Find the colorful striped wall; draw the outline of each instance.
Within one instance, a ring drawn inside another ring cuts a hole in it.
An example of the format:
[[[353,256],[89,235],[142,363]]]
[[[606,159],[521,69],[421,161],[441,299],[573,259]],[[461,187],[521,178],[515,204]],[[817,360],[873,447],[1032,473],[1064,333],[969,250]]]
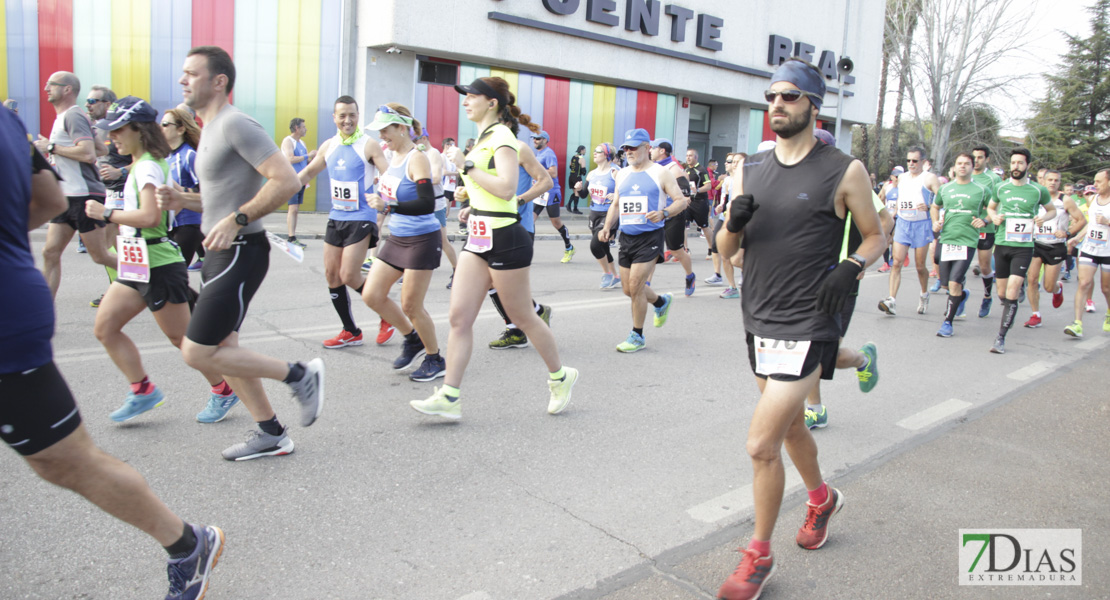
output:
[[[643,127],[653,137],[674,138],[677,97],[658,93],[465,63],[459,64],[458,81],[468,83],[477,77],[494,76],[505,78],[516,98],[516,104],[551,136],[550,145],[560,160],[560,182],[565,188],[570,159],[579,145],[587,146],[586,156],[589,161],[593,147],[602,142],[619,143],[628,129]],[[439,149],[446,137],[454,137],[461,146],[478,134],[475,124],[468,120],[461,106],[461,96],[449,85],[417,84],[414,114],[429,128],[431,142]],[[522,128],[519,138],[530,142],[530,132]],[[434,58],[439,62],[453,62]]]
[[[73,71],[83,84],[79,100],[82,104],[92,84],[107,85],[120,96],[133,95],[147,99],[159,110],[172,108],[182,101],[178,80],[187,50],[195,45],[218,45],[231,53],[238,69],[232,98],[235,105],[260,121],[278,144],[289,133],[288,124],[293,117],[305,118],[309,133],[304,142],[311,149],[335,133],[330,108],[339,88],[339,29],[341,0],[6,0],[0,16],[0,98],[13,98],[20,103],[20,115],[30,132],[49,134],[55,115],[42,90],[48,77],[58,70]],[[328,207],[327,181],[317,181],[321,207]],[[304,210],[315,210],[317,194],[306,194]]]

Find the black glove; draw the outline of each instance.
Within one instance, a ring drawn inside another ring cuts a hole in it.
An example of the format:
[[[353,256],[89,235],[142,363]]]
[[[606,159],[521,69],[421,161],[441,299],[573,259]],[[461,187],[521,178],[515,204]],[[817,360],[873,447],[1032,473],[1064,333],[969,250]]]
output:
[[[728,231],[734,233],[738,233],[751,219],[754,213],[759,206],[751,195],[747,194],[743,194],[733,199],[730,204],[729,213],[730,218],[726,224]]]
[[[838,315],[843,308],[846,299],[856,287],[858,274],[862,271],[862,267],[854,261],[846,259],[840,262],[824,281],[818,291],[816,309],[829,315]]]

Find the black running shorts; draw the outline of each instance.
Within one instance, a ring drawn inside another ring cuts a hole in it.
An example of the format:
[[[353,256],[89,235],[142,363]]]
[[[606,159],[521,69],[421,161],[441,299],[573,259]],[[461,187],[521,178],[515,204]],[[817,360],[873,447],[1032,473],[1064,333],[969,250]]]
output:
[[[821,370],[820,379],[832,380],[835,369],[839,347],[839,341],[812,341],[801,370],[801,374],[796,376],[787,374],[773,374],[769,376],[772,380],[789,382],[802,380],[814,372],[819,366]],[[746,331],[746,340],[748,348],[748,355],[751,369],[757,378],[764,379],[769,377],[756,372],[756,355],[754,341],[754,335]]]
[[[994,250],[995,264],[995,279],[1008,279],[1011,275],[1026,278],[1033,255],[1033,247],[1018,247],[1002,245],[996,245]]]
[[[329,219],[326,226],[325,244],[342,248],[358,243],[370,236],[369,248],[376,247],[379,239],[379,230],[377,224],[371,221],[341,221]]]
[[[202,282],[200,292],[185,336],[194,343],[207,346],[217,346],[233,332],[238,331],[244,319],[250,302],[262,283],[268,270],[270,245],[264,232],[237,236],[230,249],[208,252],[202,267],[201,276]]]
[[[664,247],[664,229],[658,229],[647,232],[633,235],[620,233],[620,247],[618,257],[618,263],[621,268],[631,268],[634,263],[659,263],[663,261]]]
[[[151,312],[155,312],[169,304],[178,304],[187,303],[190,299],[188,274],[184,262],[177,262],[152,268],[149,283],[141,283],[116,279],[117,283],[136,290],[144,300]]]
[[[48,448],[68,436],[80,426],[82,419],[69,388],[52,360],[51,361],[35,369],[16,373],[0,374],[0,438],[14,450],[24,456],[29,456]]]

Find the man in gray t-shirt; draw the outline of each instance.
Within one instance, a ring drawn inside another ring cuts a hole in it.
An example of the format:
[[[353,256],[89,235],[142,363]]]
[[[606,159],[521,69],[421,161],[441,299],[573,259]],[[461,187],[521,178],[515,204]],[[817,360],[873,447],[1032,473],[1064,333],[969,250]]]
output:
[[[278,420],[262,387],[261,377],[287,382],[301,406],[301,426],[311,425],[320,413],[324,398],[324,366],[321,358],[305,363],[287,363],[238,346],[238,332],[251,299],[262,283],[269,265],[269,243],[261,221],[301,188],[296,172],[258,122],[228,103],[235,79],[235,67],[226,51],[213,45],[190,49],[185,61],[181,80],[185,104],[194,109],[205,125],[195,164],[202,192],[198,194],[181,193],[170,186],[162,186],[156,191],[161,210],[188,208],[202,213],[207,253],[201,272],[202,285],[181,350],[187,363],[197,369],[225,375],[259,427],[242,442],[223,451],[224,459],[237,461],[292,453],[294,445],[285,428]],[[219,421],[236,401],[215,394],[197,419],[203,422]]]

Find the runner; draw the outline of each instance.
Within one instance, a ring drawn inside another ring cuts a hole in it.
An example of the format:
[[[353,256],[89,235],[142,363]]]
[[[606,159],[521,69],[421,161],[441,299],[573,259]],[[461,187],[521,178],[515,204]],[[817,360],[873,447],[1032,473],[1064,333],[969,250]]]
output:
[[[661,262],[665,243],[664,220],[681,214],[688,202],[672,172],[667,168],[651,161],[651,140],[646,130],[638,128],[628,131],[621,146],[629,163],[616,177],[616,197],[611,205],[599,236],[601,242],[608,243],[612,231],[620,224],[620,247],[618,258],[623,293],[631,299],[632,329],[627,339],[616,346],[618,352],[631,353],[645,348],[644,327],[648,303],[654,307],[654,327],[661,327],[666,323],[673,300],[672,293],[659,294],[647,284],[652,278],[656,264]],[[664,205],[667,196],[674,202],[669,206]]]
[[[433,187],[435,194],[435,216],[441,227],[441,243],[443,254],[447,257],[452,269],[446,289],[451,289],[455,270],[457,263],[457,254],[447,237],[446,222],[450,208],[444,183],[447,179],[447,162],[443,159],[442,155],[431,143],[426,126],[420,136],[414,142],[417,146],[428,158],[431,166]],[[453,188],[451,196],[453,200]],[[457,174],[457,169],[453,172]]]
[[[28,234],[70,205],[45,158],[29,146],[23,124],[15,114],[4,110],[0,117],[0,175],[5,183],[0,195],[0,277],[20,293],[2,295],[0,304],[0,436],[43,480],[76,492],[108,514],[143,531],[164,547],[168,555],[169,600],[191,600],[202,597],[209,586],[209,578],[222,552],[225,538],[219,527],[188,524],[176,515],[160,500],[134,468],[97,448],[85,427],[71,391],[53,361],[51,342],[55,326],[54,306],[45,279],[35,267]]]
[[[336,337],[323,341],[324,348],[334,349],[363,345],[363,336],[354,319],[348,287],[361,296],[367,279],[360,267],[369,247],[377,246],[379,237],[378,212],[368,204],[366,196],[373,191],[378,174],[389,168],[379,143],[359,129],[359,107],[354,98],[345,95],[337,98],[333,105],[333,118],[338,134],[322,143],[313,159],[298,175],[302,188],[326,168],[331,184],[331,208],[326,228],[323,257],[325,276],[333,306],[344,327]],[[382,325],[380,332],[388,329]]]
[[[109,139],[106,131],[94,127],[93,131],[97,154],[97,168],[101,182],[105,184],[105,205],[114,208],[122,208],[123,190],[132,157],[121,155]],[[86,113],[93,123],[105,117],[108,109],[118,98],[108,86],[92,85],[84,106]],[[110,254],[114,253],[115,240],[118,234],[118,226],[107,223],[104,229],[105,242]],[[89,302],[91,307],[98,308],[103,295]],[[116,273],[112,267],[108,267],[109,286]],[[87,252],[79,238],[79,252]]]
[[[1096,272],[1101,273],[1100,284],[1103,295],[1110,307],[1110,169],[1103,169],[1096,174],[1094,186],[1096,193],[1088,198],[1088,216],[1086,225],[1077,235],[1067,242],[1070,248],[1080,247],[1079,260],[1079,288],[1076,293],[1075,302],[1075,321],[1065,329],[1065,334],[1080,339],[1083,335],[1082,320],[1083,312],[1093,312],[1093,305],[1090,299],[1093,293]],[[1108,309],[1103,326],[1103,332],[1110,332],[1110,309]]]
[[[683,168],[691,185],[690,203],[685,211],[685,221],[683,225],[683,243],[687,242],[686,229],[692,223],[701,230],[703,238],[708,234],[710,226],[710,216],[712,205],[711,197],[712,187],[712,177],[709,171],[699,163],[699,155],[696,149],[688,148],[686,152],[686,161]],[[693,288],[689,287],[686,292],[687,297],[693,293]],[[690,255],[688,243],[684,250]],[[710,242],[706,236],[706,243]],[[707,259],[709,253],[707,248]]]
[[[163,131],[172,151],[168,159],[173,180],[183,191],[195,193],[199,191],[195,167],[196,149],[199,143],[200,130],[192,116],[180,108],[164,112],[161,123]],[[204,252],[203,245],[204,236],[201,230],[202,214],[184,209],[175,215],[174,226],[170,232],[170,237],[180,247],[188,271],[199,271],[203,263]],[[194,255],[198,259],[193,263]]]
[[[546,364],[549,374],[550,397],[547,412],[554,415],[565,410],[571,398],[572,389],[578,378],[578,370],[562,365],[551,330],[530,306],[529,266],[532,258],[532,239],[522,226],[515,197],[519,167],[518,142],[505,122],[530,126],[530,117],[520,111],[506,81],[498,77],[478,78],[468,85],[457,85],[455,90],[464,95],[463,106],[469,120],[477,125],[481,134],[473,149],[464,156],[456,149],[450,149],[445,157],[458,166],[469,197],[470,207],[459,214],[468,218],[469,240],[459,258],[458,279],[452,290],[450,313],[451,332],[448,345],[445,384],[426,399],[411,401],[411,406],[421,413],[453,419],[461,419],[460,386],[473,348],[473,324],[490,287],[496,287],[508,316],[527,334]]]
[[[198,370],[222,373],[230,382],[259,427],[249,432],[246,441],[223,450],[223,458],[237,461],[290,453],[295,449],[286,427],[279,422],[262,386],[261,377],[287,382],[301,407],[301,426],[308,427],[318,418],[324,402],[324,364],[320,358],[304,363],[287,363],[239,346],[238,333],[250,302],[268,271],[270,244],[260,219],[288,200],[300,186],[295,171],[260,124],[228,102],[235,82],[235,67],[226,51],[216,46],[197,46],[188,52],[180,79],[185,103],[196,110],[205,125],[205,143],[199,148],[196,165],[201,194],[182,193],[170,186],[160,186],[156,193],[161,210],[190,209],[202,213],[208,254],[201,273],[202,287],[181,349],[187,363]]]
[[[443,376],[446,371],[446,360],[440,355],[434,322],[424,306],[424,301],[434,270],[440,266],[443,245],[441,227],[435,216],[435,191],[429,157],[417,148],[412,139],[421,137],[422,127],[408,108],[396,103],[389,103],[379,107],[373,121],[364,128],[378,131],[379,137],[393,152],[392,160],[367,199],[372,208],[391,213],[390,235],[382,244],[362,296],[365,303],[404,336],[401,354],[393,363],[393,370],[406,369],[424,356],[423,363],[409,376],[412,381],[427,382]],[[400,306],[389,298],[389,290],[403,276]]]
[[[685,293],[688,297],[694,293],[696,276],[693,271],[691,259],[686,247],[686,231],[687,215],[682,211],[670,210],[670,197],[665,197],[665,206],[670,216],[664,224],[665,245],[673,260],[677,260],[682,266],[685,272]],[[688,171],[682,165],[672,158],[673,146],[669,139],[661,138],[651,141],[650,158],[670,172],[675,179],[688,203],[693,201],[694,188],[688,177]]]
[[[318,150],[308,151],[303,139],[307,133],[307,127],[304,119],[298,117],[291,120],[289,125],[290,135],[285,137],[281,144],[281,150],[298,174],[315,158]],[[287,214],[288,242],[304,249],[305,245],[296,238],[296,227],[300,207],[303,203],[307,184],[302,184],[301,189],[288,201]]]
[[[767,93],[771,128],[779,136],[776,149],[751,156],[744,164],[742,179],[734,181],[728,217],[718,242],[721,253],[730,257],[739,246],[743,234],[746,287],[742,302],[749,358],[761,395],[750,424],[747,445],[754,469],[755,528],[740,564],[719,589],[718,597],[727,600],[758,598],[775,567],[770,542],[783,495],[783,443],[809,492],[807,517],[795,540],[804,549],[819,549],[828,539],[829,521],[844,504],[844,495],[824,482],[817,460],[817,448],[803,418],[804,399],[820,378],[831,379],[837,358],[839,330],[837,319],[861,271],[880,256],[886,243],[873,204],[867,172],[859,161],[814,139],[813,126],[825,92],[824,76],[809,63],[791,58],[776,70]],[[838,263],[840,244],[830,245],[828,240],[842,237],[848,210],[863,238],[856,252]]]
[[[899,175],[898,188],[898,214],[894,234],[894,248],[889,283],[889,297],[879,303],[879,310],[891,316],[896,316],[896,298],[901,282],[901,271],[911,248],[914,255],[914,262],[921,290],[917,313],[926,314],[929,298],[928,286],[929,274],[927,264],[929,247],[933,239],[929,210],[932,199],[939,188],[939,181],[935,175],[923,169],[924,149],[915,147],[907,151],[908,172]]]
[[[990,351],[996,354],[1005,354],[1005,338],[1016,317],[1019,295],[1033,256],[1033,229],[1056,218],[1056,211],[1048,192],[1042,185],[1027,181],[1028,169],[1032,161],[1029,149],[1016,148],[1011,151],[1009,180],[999,185],[987,209],[991,220],[1000,230],[1001,240],[996,237],[994,257],[999,297],[1004,308],[999,333]],[[1038,214],[1040,205],[1045,207],[1045,213]]]
[[[878,192],[879,198],[884,201],[886,210],[893,219],[894,224],[897,221],[898,179],[905,171],[903,167],[899,166],[895,166],[892,170],[890,176]],[[892,264],[893,240],[893,236],[888,236],[888,247],[884,250],[883,263],[878,270],[879,273],[886,273],[890,271]],[[908,266],[908,254],[902,267]]]
[[[561,188],[559,184],[559,169],[558,160],[554,152],[548,145],[551,136],[545,131],[533,132],[531,137],[536,150],[537,159],[548,171],[553,183],[552,189],[533,201],[534,205],[533,211],[536,218],[545,208],[553,226],[563,239],[565,246],[564,256],[561,260],[562,263],[569,263],[576,251],[571,243],[567,229],[560,219]]]
[[[739,285],[736,280],[734,266],[729,257],[723,257],[718,251],[716,239],[724,224],[726,208],[731,196],[731,183],[734,175],[748,156],[744,153],[731,153],[726,156],[725,167],[725,176],[718,185],[720,193],[720,202],[714,207],[713,212],[718,218],[714,220],[714,227],[707,235],[714,266],[714,275],[706,279],[705,283],[712,285],[718,285],[727,279],[728,287],[718,296],[723,299],[739,299]],[[720,277],[722,272],[726,274],[724,278]]]
[[[983,319],[989,315],[993,301],[992,290],[995,277],[992,265],[993,251],[996,235],[996,227],[993,222],[987,219],[985,224],[979,231],[979,240],[977,246],[978,263],[974,267],[973,273],[982,277],[985,295],[982,300],[978,316]],[[992,197],[997,186],[1002,183],[1001,177],[989,168],[990,149],[985,146],[976,146],[972,151],[974,162],[973,181],[987,188],[991,193]]]
[[[1024,326],[1028,328],[1040,327],[1042,323],[1040,312],[1040,289],[1043,285],[1044,290],[1052,295],[1052,304],[1055,309],[1061,307],[1064,301],[1063,284],[1060,278],[1062,268],[1069,251],[1066,244],[1068,236],[1076,233],[1086,227],[1086,219],[1069,195],[1060,192],[1060,173],[1056,170],[1047,170],[1043,179],[1057,213],[1056,219],[1047,221],[1036,229],[1034,236],[1034,255],[1030,264],[1028,281],[1032,282],[1028,287],[1028,297],[1033,314]],[[1037,285],[1041,280],[1042,264],[1044,268],[1043,284]]]
[[[585,175],[585,179],[575,183],[575,190],[581,198],[589,197],[589,224],[592,235],[590,246],[591,252],[603,270],[603,275],[599,288],[606,289],[617,287],[621,280],[614,263],[610,245],[599,240],[599,233],[605,222],[606,215],[615,196],[615,177],[619,169],[611,162],[615,157],[616,150],[612,144],[606,142],[598,145],[593,152],[593,161],[598,167]],[[611,230],[609,236],[614,236]]]
[[[955,157],[955,180],[941,187],[930,211],[934,232],[939,234],[940,256],[938,280],[946,283],[948,294],[946,312],[937,336],[946,338],[953,336],[953,320],[962,313],[970,294],[965,288],[966,274],[973,259],[972,252],[978,243],[980,230],[985,225],[986,209],[992,194],[988,188],[972,179],[971,172],[974,159],[971,154],[964,152]],[[942,223],[940,216],[940,209],[945,211]]]

